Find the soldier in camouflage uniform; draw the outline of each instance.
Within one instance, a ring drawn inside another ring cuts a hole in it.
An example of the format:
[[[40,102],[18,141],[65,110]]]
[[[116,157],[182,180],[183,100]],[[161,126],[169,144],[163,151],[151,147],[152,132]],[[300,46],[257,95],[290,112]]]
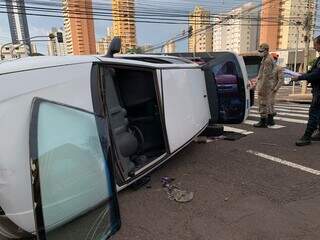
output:
[[[260,68],[257,83],[258,100],[259,108],[260,120],[254,127],[264,128],[268,128],[268,118],[273,120],[273,116],[270,111],[271,109],[272,93],[274,81],[274,64],[272,56],[269,53],[269,45],[265,43],[260,45],[259,50],[258,50],[262,57],[263,57]]]
[[[273,70],[274,76],[274,81],[272,90],[271,95],[270,111],[270,115],[268,117],[268,125],[272,126],[275,125],[274,119],[273,118],[276,114],[276,112],[274,108],[275,102],[275,98],[278,91],[283,84],[284,83],[284,79],[283,68],[280,66],[276,64],[279,56],[276,54],[271,54],[274,60],[274,72]]]

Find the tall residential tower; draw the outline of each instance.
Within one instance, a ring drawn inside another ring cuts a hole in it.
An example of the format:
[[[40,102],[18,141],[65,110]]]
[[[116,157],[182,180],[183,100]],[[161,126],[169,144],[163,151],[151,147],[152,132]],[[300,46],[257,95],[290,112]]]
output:
[[[188,46],[189,52],[211,52],[212,50],[212,28],[210,25],[211,23],[210,12],[205,10],[201,7],[197,6],[193,12],[189,15],[189,28],[192,27],[192,35],[189,39]]]
[[[85,55],[96,54],[96,45],[94,27],[94,22],[92,18],[92,0],[63,0],[64,27],[65,33],[65,40],[67,47],[67,54],[80,55]]]
[[[304,41],[305,31],[302,25],[303,25],[308,11],[308,5],[307,1],[295,0],[289,0],[285,1],[281,0],[276,0],[272,1],[268,0],[263,0],[264,6],[261,13],[261,24],[260,43],[267,42],[270,46],[271,51],[282,50],[291,50],[296,48],[298,40],[298,48],[304,48]],[[315,10],[316,2],[315,0],[311,0],[311,7],[313,14],[312,21],[315,22]],[[311,35],[313,35],[314,30],[313,28]]]
[[[129,49],[133,49],[137,47],[136,40],[136,34],[135,17],[135,13],[134,0],[112,0],[112,5],[113,27],[113,36],[117,36],[121,38],[122,44],[122,53],[126,53]]]
[[[18,44],[25,43],[29,48],[31,50],[30,36],[29,33],[27,20],[24,0],[6,0],[6,5],[8,14],[8,18],[11,35],[13,45],[14,44]]]
[[[234,51],[238,53],[242,53],[250,51],[254,51],[258,48],[259,30],[259,19],[259,11],[255,9],[256,5],[254,3],[250,2],[245,4],[240,7],[235,9],[228,13],[228,15],[234,15],[239,17],[228,20],[223,24],[218,24],[213,27],[213,51],[229,50]]]

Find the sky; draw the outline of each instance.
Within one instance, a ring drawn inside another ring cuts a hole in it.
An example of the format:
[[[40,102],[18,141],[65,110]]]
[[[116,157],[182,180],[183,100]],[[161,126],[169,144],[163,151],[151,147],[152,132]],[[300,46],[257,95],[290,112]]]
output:
[[[168,7],[172,6],[173,8],[178,9],[191,11],[196,5],[200,5],[216,13],[224,13],[249,1],[246,0],[172,0],[136,0],[136,6],[147,6],[153,4],[160,7],[165,5]],[[137,29],[137,41],[139,46],[147,44],[152,45],[156,44],[171,38],[187,29],[187,24],[179,25],[173,25],[153,23],[137,23],[136,27]],[[63,18],[54,18],[34,16],[27,16],[29,28],[30,36],[43,35],[47,35],[52,27],[63,27]],[[0,13],[0,44],[11,42],[10,32],[7,15],[6,13]],[[107,27],[112,25],[112,21],[99,21],[95,20],[95,27],[96,41],[105,36],[106,30]],[[47,55],[47,43],[43,42],[37,44],[38,51]],[[177,51],[186,51],[186,41],[184,42],[180,42],[177,46]],[[110,4],[111,0],[93,0],[93,4]],[[253,0],[253,2],[260,5],[261,0]]]

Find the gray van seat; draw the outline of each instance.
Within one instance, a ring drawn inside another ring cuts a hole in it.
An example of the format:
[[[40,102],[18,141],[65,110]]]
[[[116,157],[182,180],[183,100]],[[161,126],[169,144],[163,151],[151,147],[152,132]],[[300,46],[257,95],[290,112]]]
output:
[[[137,152],[138,146],[138,141],[129,128],[129,122],[127,118],[127,111],[121,107],[118,94],[117,94],[113,77],[114,73],[114,69],[106,69],[104,76],[105,86],[105,90],[107,105],[110,121],[112,135],[114,139],[116,147],[118,158],[123,171],[127,177],[129,174],[135,167],[134,163],[130,160],[130,156]]]

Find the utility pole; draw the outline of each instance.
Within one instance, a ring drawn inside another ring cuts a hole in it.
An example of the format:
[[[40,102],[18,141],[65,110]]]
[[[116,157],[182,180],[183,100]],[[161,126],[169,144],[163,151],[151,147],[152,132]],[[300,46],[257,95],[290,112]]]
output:
[[[298,71],[297,70],[297,57],[298,53],[299,41],[299,27],[302,23],[299,21],[298,21],[295,23],[296,27],[296,32],[297,30],[296,37],[297,35],[296,40],[296,46],[294,60],[294,72]],[[292,94],[295,94],[295,82],[293,82],[292,90]]]
[[[196,16],[197,16],[195,13],[194,22],[194,28],[195,30],[193,34],[194,35],[193,50],[193,58],[195,58],[196,54],[196,44],[197,38],[195,33],[198,29],[196,28],[197,22]]]
[[[304,39],[305,44],[304,55],[304,71],[307,72],[308,70],[309,53],[310,41],[310,36],[311,32],[313,15],[311,5],[311,0],[308,0],[307,3],[308,7],[307,14],[304,24],[304,28],[306,33]],[[302,85],[301,94],[306,94],[307,90],[307,82],[305,81],[303,81]]]

